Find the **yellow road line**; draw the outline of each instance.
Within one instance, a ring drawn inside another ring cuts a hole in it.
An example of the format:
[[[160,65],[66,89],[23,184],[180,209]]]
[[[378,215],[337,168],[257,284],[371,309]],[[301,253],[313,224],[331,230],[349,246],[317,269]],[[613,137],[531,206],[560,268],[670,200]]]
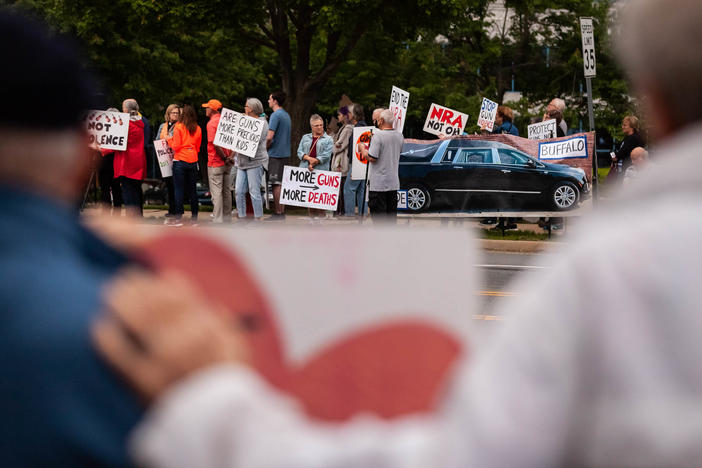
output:
[[[503,297],[510,297],[515,296],[518,294],[513,292],[500,291],[478,290],[477,294],[482,296]]]
[[[473,316],[474,321],[475,320],[494,321],[502,321],[504,317],[493,315],[477,314]]]

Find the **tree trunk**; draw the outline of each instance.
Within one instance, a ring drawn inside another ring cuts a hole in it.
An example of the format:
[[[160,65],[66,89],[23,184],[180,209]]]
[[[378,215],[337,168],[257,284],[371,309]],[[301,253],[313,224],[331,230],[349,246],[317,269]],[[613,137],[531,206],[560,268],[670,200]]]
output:
[[[291,118],[291,150],[293,157],[291,163],[298,164],[297,153],[297,148],[303,135],[310,132],[309,120],[317,98],[316,91],[308,92],[303,94],[303,90],[291,96],[285,107]]]

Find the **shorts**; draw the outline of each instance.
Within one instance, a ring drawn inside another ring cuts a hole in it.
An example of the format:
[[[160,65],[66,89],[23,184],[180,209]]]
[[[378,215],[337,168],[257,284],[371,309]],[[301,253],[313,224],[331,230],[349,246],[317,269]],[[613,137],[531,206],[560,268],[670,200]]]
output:
[[[273,185],[281,185],[283,176],[284,168],[285,165],[289,165],[290,157],[281,158],[269,157],[268,164],[268,181]]]

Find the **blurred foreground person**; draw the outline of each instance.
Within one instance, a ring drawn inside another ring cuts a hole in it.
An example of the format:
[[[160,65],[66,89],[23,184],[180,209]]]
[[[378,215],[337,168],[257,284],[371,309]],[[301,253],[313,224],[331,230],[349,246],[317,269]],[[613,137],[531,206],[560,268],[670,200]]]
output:
[[[90,156],[81,118],[85,109],[100,109],[101,103],[92,101],[96,92],[91,79],[81,65],[72,47],[60,38],[50,37],[44,27],[0,10],[0,43],[13,45],[0,48],[0,57],[4,67],[0,80],[9,111],[0,116],[0,295],[2,321],[0,332],[0,420],[0,467],[22,467],[131,466],[125,452],[127,433],[138,420],[141,410],[137,400],[100,361],[91,346],[89,328],[101,306],[100,292],[103,285],[128,260],[80,225],[76,205],[90,174]],[[140,142],[143,155],[143,135]]]
[[[528,277],[517,307],[504,309],[505,323],[487,349],[479,350],[472,361],[456,369],[455,382],[437,415],[386,421],[364,418],[344,424],[314,424],[289,400],[274,391],[242,363],[244,358],[236,333],[221,324],[201,294],[178,285],[167,290],[173,279],[139,275],[125,277],[111,289],[108,300],[112,314],[95,329],[97,342],[110,361],[146,396],[156,400],[136,434],[132,444],[138,460],[155,467],[482,467],[615,466],[658,467],[702,466],[702,352],[699,274],[702,228],[702,173],[695,169],[702,154],[702,49],[685,45],[702,43],[702,3],[697,0],[637,0],[623,15],[620,52],[640,94],[646,96],[659,145],[657,157],[666,161],[666,171],[641,176],[613,207],[601,208],[560,256],[557,265],[538,276]],[[684,230],[669,229],[684,216],[689,220]],[[134,338],[153,347],[135,347]],[[130,336],[117,323],[128,324]],[[194,372],[205,364],[220,364]],[[154,296],[145,291],[168,291]]]

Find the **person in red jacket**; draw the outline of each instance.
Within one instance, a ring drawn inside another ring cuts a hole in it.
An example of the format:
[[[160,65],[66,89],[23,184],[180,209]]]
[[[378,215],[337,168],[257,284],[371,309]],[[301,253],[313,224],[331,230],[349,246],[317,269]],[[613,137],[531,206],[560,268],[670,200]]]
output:
[[[114,178],[120,180],[123,202],[128,212],[137,216],[142,216],[143,195],[141,185],[146,173],[146,158],[144,146],[144,122],[139,114],[137,102],[133,99],[126,99],[122,105],[123,112],[129,113],[130,117],[127,144],[127,149],[123,151],[116,151],[114,157]]]
[[[198,216],[198,201],[196,189],[196,184],[198,176],[198,152],[201,145],[201,130],[197,123],[197,116],[193,106],[185,105],[174,131],[173,137],[167,141],[174,152],[173,171],[175,194],[175,217],[169,220],[168,224],[175,225],[182,225],[183,206],[185,193],[189,193],[191,212],[191,223],[196,224]]]

